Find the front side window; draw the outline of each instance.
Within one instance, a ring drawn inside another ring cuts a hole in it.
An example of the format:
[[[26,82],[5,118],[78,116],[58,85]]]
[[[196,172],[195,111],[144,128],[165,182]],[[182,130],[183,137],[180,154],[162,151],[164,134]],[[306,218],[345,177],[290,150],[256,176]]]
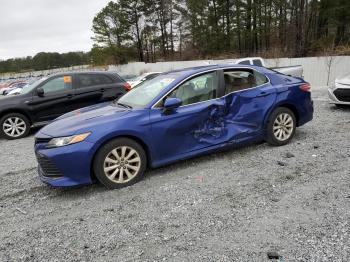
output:
[[[48,82],[41,86],[41,87],[44,91],[44,93],[49,93],[63,91],[72,89],[72,77],[70,76],[61,76],[50,80]]]
[[[28,85],[24,86],[21,92],[22,94],[26,94],[30,92],[40,85],[42,83],[47,80],[47,77],[43,77],[45,78],[42,78],[33,82],[29,83]]]
[[[203,74],[203,75],[195,77],[191,79],[182,84],[168,95],[167,97],[174,97],[178,98],[182,100],[182,105],[188,105],[213,99],[217,97],[218,83],[217,79],[217,75],[216,71],[211,73]]]
[[[247,89],[262,85],[268,82],[268,79],[262,74],[253,70],[225,70],[224,72],[225,88],[225,94],[229,94],[230,93]]]

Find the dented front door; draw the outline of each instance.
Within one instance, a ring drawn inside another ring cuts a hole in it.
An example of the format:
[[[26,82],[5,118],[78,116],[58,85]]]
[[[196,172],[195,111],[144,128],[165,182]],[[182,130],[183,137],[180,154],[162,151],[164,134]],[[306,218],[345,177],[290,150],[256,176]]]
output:
[[[226,121],[223,116],[226,112],[225,99],[214,99],[208,101],[196,104],[180,107],[170,114],[165,114],[162,109],[152,109],[150,113],[150,119],[152,127],[152,137],[154,150],[156,155],[155,157],[158,161],[165,160],[169,160],[183,154],[209,147],[226,141],[228,131]]]

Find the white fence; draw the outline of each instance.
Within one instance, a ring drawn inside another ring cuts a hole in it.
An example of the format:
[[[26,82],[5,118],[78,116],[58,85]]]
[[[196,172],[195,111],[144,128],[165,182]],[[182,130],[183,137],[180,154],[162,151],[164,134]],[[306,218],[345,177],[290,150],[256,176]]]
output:
[[[267,66],[272,67],[296,65],[302,65],[304,70],[304,76],[305,80],[310,82],[314,86],[327,86],[327,80],[329,77],[329,86],[333,83],[336,78],[346,74],[350,74],[350,56],[334,56],[332,57],[317,57],[295,58],[266,59]],[[196,66],[212,64],[232,62],[234,60],[196,60],[192,61],[182,61],[162,62],[152,63],[134,62],[123,65],[112,65],[108,67],[109,70],[116,71],[121,74],[134,74],[138,75],[145,72],[154,72],[158,71],[162,72],[177,69]],[[11,76],[14,77],[22,76],[26,77],[30,75],[36,76],[39,75],[45,75],[60,72],[69,71],[100,70],[104,68],[92,68],[89,66],[76,66],[78,67],[73,67],[61,69],[47,70],[28,73],[11,75]],[[2,75],[0,78],[8,78],[10,75]]]
[[[326,86],[328,77],[329,77],[329,85],[333,84],[335,79],[343,76],[350,73],[350,56],[333,56],[331,57],[319,57],[297,58],[287,58],[271,59],[267,59],[267,63],[270,67],[279,66],[302,65],[304,70],[304,79],[310,83],[315,86]]]
[[[334,82],[335,78],[342,76],[346,74],[350,74],[350,56],[335,56],[331,57],[318,57],[296,58],[265,59],[267,66],[271,67],[275,67],[297,65],[302,65],[304,70],[304,76],[305,80],[310,82],[313,86],[326,86],[328,78],[329,76],[329,86]],[[109,66],[109,70],[113,70],[123,74],[140,74],[144,72],[159,71],[166,71],[188,67],[212,64],[232,62],[234,60],[197,60],[193,61],[182,61],[166,62],[150,63],[136,62],[123,65]]]

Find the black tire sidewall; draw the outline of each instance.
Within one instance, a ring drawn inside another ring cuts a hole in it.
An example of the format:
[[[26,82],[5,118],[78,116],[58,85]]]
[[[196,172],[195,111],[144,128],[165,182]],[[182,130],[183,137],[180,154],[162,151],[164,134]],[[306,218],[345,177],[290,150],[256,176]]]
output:
[[[94,174],[100,183],[101,183],[105,186],[110,189],[114,189],[126,187],[132,185],[141,180],[144,176],[145,171],[147,166],[147,159],[146,154],[143,148],[140,144],[133,140],[128,138],[117,138],[110,141],[103,145],[98,151],[94,159],[93,164],[93,168]],[[141,166],[139,171],[137,175],[131,180],[126,183],[122,184],[118,184],[111,181],[106,175],[103,169],[104,160],[109,153],[114,149],[121,146],[127,146],[132,148],[137,151],[141,159]]]
[[[294,114],[290,109],[284,107],[280,107],[276,109],[275,109],[270,116],[267,125],[267,139],[266,139],[269,144],[276,146],[280,146],[288,144],[293,137],[294,137],[296,129],[296,118]],[[273,125],[278,115],[283,114],[281,113],[286,113],[290,115],[292,117],[293,121],[293,130],[291,135],[287,140],[283,141],[278,140],[275,136],[273,132]]]
[[[7,114],[0,119],[0,136],[6,139],[11,140],[19,139],[25,137],[29,134],[30,130],[30,123],[27,117],[22,114],[18,113],[11,113]],[[21,119],[25,122],[26,126],[26,129],[24,133],[20,136],[16,137],[12,137],[6,134],[3,129],[3,123],[4,123],[6,119],[10,118],[11,117],[16,117]]]

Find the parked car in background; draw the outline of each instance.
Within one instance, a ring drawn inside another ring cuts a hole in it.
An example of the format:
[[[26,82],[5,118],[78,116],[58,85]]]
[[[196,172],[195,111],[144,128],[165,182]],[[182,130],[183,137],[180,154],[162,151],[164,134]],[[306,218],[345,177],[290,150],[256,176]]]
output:
[[[148,72],[150,73],[145,73],[135,78],[128,81],[128,82],[131,86],[132,88],[141,83],[147,80],[149,80],[159,75],[162,72]]]
[[[41,79],[31,85],[24,87],[20,95],[12,96],[8,96],[0,100],[0,135],[7,139],[16,139],[24,137],[29,133],[30,127],[44,126],[54,119],[61,115],[79,108],[113,100],[123,95],[130,90],[130,85],[115,73],[101,72],[73,72],[53,75],[49,77]]]
[[[18,88],[13,89],[6,94],[8,95],[16,95],[20,94],[23,88],[29,88],[27,87],[37,81],[37,79],[31,79],[29,80],[28,80],[26,85],[17,87]]]
[[[3,96],[4,95],[8,95],[8,93],[14,90],[20,88],[18,89],[22,89],[26,84],[27,86],[27,82],[16,82],[10,85],[8,86],[10,87],[4,88],[1,90]]]
[[[39,166],[40,179],[53,186],[72,186],[92,184],[94,176],[108,188],[119,188],[133,184],[143,178],[146,167],[156,167],[228,147],[264,140],[273,145],[279,146],[287,144],[294,136],[296,129],[313,119],[313,101],[311,100],[310,85],[301,79],[291,77],[260,67],[229,64],[231,65],[215,65],[191,68],[164,73],[141,84],[115,102],[85,108],[62,116],[52,123],[41,129],[35,136],[35,150]]]
[[[346,105],[350,105],[350,74],[336,79],[334,85],[328,88],[328,93],[330,100],[331,103],[337,105],[337,106]]]
[[[1,90],[2,89],[8,87],[8,86],[10,82],[7,80],[8,81],[4,81],[0,82],[0,92]]]
[[[8,94],[8,92],[9,92],[17,88],[19,88],[24,86],[28,83],[24,82],[19,82],[18,81],[10,83],[7,87],[1,89],[1,95],[5,95],[4,96]]]
[[[24,87],[18,87],[14,89],[13,89],[6,94],[7,95],[16,95],[20,94],[23,88]]]
[[[133,79],[137,78],[137,75],[131,74],[122,74],[120,75],[124,80],[129,81]]]
[[[270,69],[280,73],[290,76],[297,77],[303,77],[303,69],[301,65],[297,65],[293,66],[278,67],[268,68]],[[235,64],[250,65],[265,67],[267,67],[263,58],[259,57],[247,57],[249,58],[245,58],[239,59],[234,62]]]

